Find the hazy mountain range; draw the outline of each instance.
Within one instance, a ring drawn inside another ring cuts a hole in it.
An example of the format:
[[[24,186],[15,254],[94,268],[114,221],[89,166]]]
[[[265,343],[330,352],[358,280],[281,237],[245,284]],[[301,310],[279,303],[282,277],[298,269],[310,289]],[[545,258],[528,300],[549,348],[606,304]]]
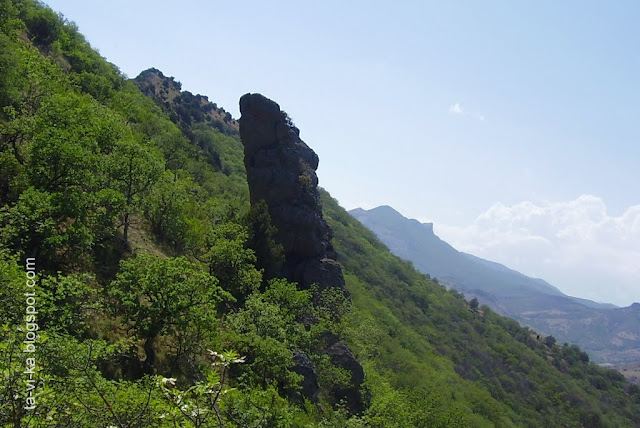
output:
[[[457,250],[434,234],[432,223],[421,223],[416,220],[406,218],[389,206],[381,206],[370,210],[354,209],[349,212],[372,231],[398,256],[410,261],[421,271],[438,279],[441,284],[459,290],[469,299],[474,297],[494,310],[511,317],[545,335],[553,335],[558,341],[577,344],[588,352],[594,361],[601,363],[622,363],[640,360],[640,304],[636,303],[628,307],[620,308],[608,303],[600,303],[566,295],[545,280],[529,277],[507,267]]]

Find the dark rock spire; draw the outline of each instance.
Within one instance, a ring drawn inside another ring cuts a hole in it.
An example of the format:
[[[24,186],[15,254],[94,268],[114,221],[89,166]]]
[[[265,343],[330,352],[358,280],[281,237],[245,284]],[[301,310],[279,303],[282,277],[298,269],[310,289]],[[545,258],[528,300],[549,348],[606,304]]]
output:
[[[344,289],[344,279],[331,242],[332,232],[323,217],[317,187],[319,182],[315,172],[318,166],[318,155],[300,139],[298,130],[277,103],[259,94],[246,94],[240,100],[240,134],[245,154],[244,158],[252,205],[263,199],[267,204],[272,223],[278,230],[275,238],[283,247],[285,258],[283,275],[305,289],[315,283],[322,289],[328,287],[339,287]]]

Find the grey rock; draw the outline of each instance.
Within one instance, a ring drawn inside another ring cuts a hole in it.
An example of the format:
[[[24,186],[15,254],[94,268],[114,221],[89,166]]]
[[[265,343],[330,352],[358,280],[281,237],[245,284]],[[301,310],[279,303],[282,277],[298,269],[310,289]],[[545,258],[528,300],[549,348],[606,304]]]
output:
[[[363,409],[363,401],[362,394],[360,390],[360,386],[364,381],[364,370],[349,347],[344,341],[341,340],[328,348],[326,352],[329,356],[333,364],[349,372],[351,376],[350,387],[334,389],[333,393],[336,398],[343,401],[352,413],[360,413]]]
[[[295,399],[301,400],[301,395],[309,399],[313,402],[317,402],[319,390],[318,377],[313,363],[309,357],[305,353],[298,351],[293,351],[293,357],[294,365],[291,370],[296,373],[302,376],[301,387],[299,392],[289,391],[289,396]]]
[[[285,261],[282,274],[290,280],[298,283],[301,288],[308,288],[315,283],[321,288],[336,287],[344,289],[344,280],[340,265],[335,261],[336,255],[331,242],[332,233],[322,215],[316,170],[319,162],[317,154],[299,138],[300,132],[275,102],[259,94],[246,94],[240,100],[240,133],[245,155],[244,161],[247,172],[251,203],[255,204],[262,199],[266,202],[272,223],[278,229],[274,239],[283,246]]]

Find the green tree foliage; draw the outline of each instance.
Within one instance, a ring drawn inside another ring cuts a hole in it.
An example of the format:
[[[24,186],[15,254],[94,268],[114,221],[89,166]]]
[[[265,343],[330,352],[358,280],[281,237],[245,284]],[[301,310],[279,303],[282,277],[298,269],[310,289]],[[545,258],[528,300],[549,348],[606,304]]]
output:
[[[61,332],[81,336],[89,330],[89,320],[101,314],[104,308],[102,297],[97,289],[95,279],[87,274],[73,274],[68,276],[60,275],[43,278],[40,284],[40,290],[38,302],[38,322],[40,326],[50,332]]]
[[[244,363],[244,357],[239,357],[235,352],[231,351],[220,353],[209,350],[209,355],[212,361],[211,365],[213,369],[208,373],[206,381],[199,382],[189,388],[185,391],[175,388],[176,379],[157,376],[157,384],[162,391],[164,397],[172,407],[172,411],[161,415],[163,419],[170,423],[178,424],[186,419],[196,427],[207,426],[212,426],[214,417],[220,427],[224,426],[223,418],[219,409],[221,400],[228,392],[233,390],[227,386],[230,367],[234,364]]]
[[[131,225],[131,216],[141,204],[141,196],[146,193],[157,180],[164,168],[164,161],[153,147],[146,147],[134,141],[123,141],[116,145],[107,158],[107,175],[112,181],[117,190],[121,192],[125,200],[124,210],[122,214],[123,238],[127,243],[129,229]]]
[[[24,273],[18,265],[15,257],[10,255],[5,251],[0,251],[0,285],[0,300],[3,304],[0,310],[0,325],[13,325],[17,324],[22,320],[23,306],[23,297],[20,292],[24,285]]]
[[[277,231],[272,224],[267,205],[263,199],[257,203],[252,205],[246,218],[245,222],[249,234],[247,243],[248,247],[254,250],[256,257],[256,266],[263,271],[263,278],[266,280],[279,276],[284,262],[284,255],[282,246],[274,240],[274,236]]]
[[[106,380],[97,366],[113,358],[118,352],[118,348],[102,341],[90,340],[80,342],[68,335],[41,336],[37,358],[38,365],[34,376],[37,399],[37,411],[24,409],[26,394],[23,372],[25,368],[20,344],[23,339],[15,330],[0,325],[3,340],[0,344],[0,364],[3,369],[0,373],[0,425],[5,426],[23,427],[36,426],[63,426],[67,427],[112,426],[142,427],[153,426],[163,408],[159,395],[148,378],[135,382]]]
[[[191,215],[191,207],[197,205],[196,199],[199,187],[188,177],[180,178],[174,173],[167,171],[153,187],[148,196],[144,200],[144,213],[149,222],[153,232],[161,239],[167,242],[176,249],[185,250],[188,244],[188,235],[194,221]]]
[[[24,19],[30,38],[34,43],[40,46],[47,47],[51,46],[52,43],[58,39],[62,31],[63,24],[57,15],[52,10],[45,8],[27,8]]]
[[[30,188],[23,192],[15,205],[0,209],[0,241],[24,257],[38,257],[43,268],[53,273],[57,270],[85,266],[91,263],[91,253],[97,246],[101,245],[115,233],[115,220],[122,205],[122,199],[118,193],[107,189],[93,193],[75,192],[65,195],[58,192],[51,193]]]
[[[247,393],[242,394],[232,391],[222,407],[225,417],[229,421],[231,426],[238,427],[281,427],[286,428],[304,425],[295,422],[300,419],[305,420],[304,415],[296,415],[301,412],[293,406],[291,402],[279,395],[275,387],[271,386],[266,388],[253,388]]]
[[[209,265],[209,273],[219,279],[220,283],[224,289],[231,293],[238,301],[242,302],[244,298],[259,287],[261,280],[261,273],[255,267],[256,258],[253,250],[246,248],[247,232],[241,225],[233,223],[224,223],[210,229],[207,239],[208,246],[202,260]]]
[[[35,116],[33,127],[39,131],[33,135],[30,156],[31,184],[47,191],[65,191],[73,188],[92,189],[104,183],[100,183],[101,175],[95,174],[99,169],[98,164],[102,159],[103,154],[111,153],[118,142],[126,138],[131,138],[130,132],[113,112],[100,105],[88,96],[64,93],[54,95],[46,100]]]
[[[109,294],[114,300],[116,313],[122,315],[123,325],[132,325],[136,337],[144,341],[144,348],[146,355],[145,365],[148,371],[153,370],[156,360],[155,343],[159,336],[179,334],[192,328],[197,324],[204,325],[212,328],[216,318],[215,307],[224,300],[230,300],[231,296],[219,287],[217,279],[202,270],[184,257],[164,259],[142,253],[134,259],[123,261],[117,278],[109,284]]]
[[[310,305],[310,293],[297,290],[294,285],[280,279],[275,279],[270,281],[264,293],[254,292],[247,300],[242,309],[230,315],[226,322],[228,330],[225,339],[229,346],[247,356],[247,364],[242,368],[243,372],[241,379],[249,385],[265,387],[275,382],[284,388],[295,388],[300,380],[299,376],[289,371],[293,364],[293,349],[308,343],[309,333],[300,322]]]

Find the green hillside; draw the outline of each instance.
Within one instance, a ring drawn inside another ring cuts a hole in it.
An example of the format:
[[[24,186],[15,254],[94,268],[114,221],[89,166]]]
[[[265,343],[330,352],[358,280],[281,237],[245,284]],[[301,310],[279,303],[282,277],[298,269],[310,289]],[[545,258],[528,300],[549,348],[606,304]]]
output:
[[[629,427],[640,425],[640,390],[615,372],[594,366],[578,347],[558,345],[483,307],[476,307],[391,254],[386,247],[324,192],[323,207],[345,275],[349,297],[339,292],[300,289],[278,276],[279,246],[264,205],[250,206],[241,142],[233,118],[201,96],[183,92],[177,82],[152,69],[133,82],[91,48],[74,25],[36,1],[0,1],[0,300],[0,425],[10,427],[396,427],[496,426]],[[346,369],[324,351],[337,338],[344,338],[365,371],[363,391],[354,391]],[[349,401],[358,394],[363,408],[355,410]]]

